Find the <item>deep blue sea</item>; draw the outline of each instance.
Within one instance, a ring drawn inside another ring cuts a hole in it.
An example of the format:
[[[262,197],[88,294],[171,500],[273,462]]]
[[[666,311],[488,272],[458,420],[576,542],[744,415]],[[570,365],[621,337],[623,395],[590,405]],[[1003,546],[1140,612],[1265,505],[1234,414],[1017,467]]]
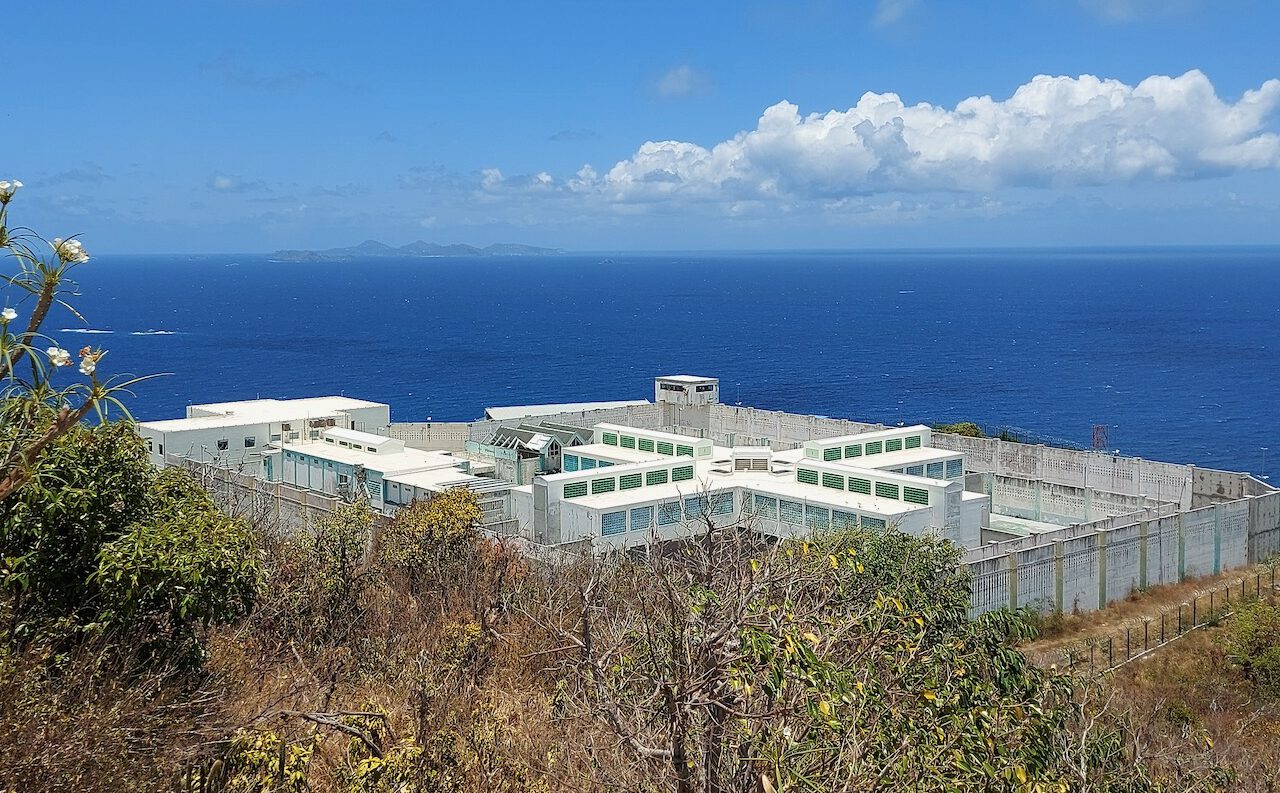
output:
[[[416,259],[317,264],[279,263],[260,255],[98,257],[80,270],[80,306],[88,325],[62,315],[47,325],[67,348],[89,342],[110,348],[105,371],[173,374],[140,386],[129,404],[140,419],[175,418],[191,402],[343,393],[391,403],[395,420],[470,420],[491,405],[652,397],[654,375],[685,372],[719,376],[723,402],[892,423],[971,420],[1089,446],[1094,423],[1108,425],[1110,446],[1128,455],[1253,471],[1280,467],[1280,248],[723,254],[597,254],[534,258]],[[58,328],[110,332],[73,335]]]

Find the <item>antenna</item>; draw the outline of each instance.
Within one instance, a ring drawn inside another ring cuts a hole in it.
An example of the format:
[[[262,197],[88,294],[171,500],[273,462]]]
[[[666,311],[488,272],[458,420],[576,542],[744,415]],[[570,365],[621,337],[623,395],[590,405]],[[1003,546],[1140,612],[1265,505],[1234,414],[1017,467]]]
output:
[[[1104,452],[1109,448],[1108,429],[1106,424],[1094,424],[1092,430],[1092,449],[1095,451]]]

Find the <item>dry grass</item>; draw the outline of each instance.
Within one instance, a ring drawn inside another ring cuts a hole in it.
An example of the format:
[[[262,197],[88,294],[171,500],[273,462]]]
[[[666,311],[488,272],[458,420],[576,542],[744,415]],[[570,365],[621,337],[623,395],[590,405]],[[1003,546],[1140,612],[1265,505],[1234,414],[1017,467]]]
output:
[[[1179,606],[1196,602],[1196,622],[1203,622],[1210,613],[1222,611],[1227,601],[1223,594],[1224,586],[1237,593],[1243,581],[1248,595],[1256,595],[1255,582],[1260,580],[1264,593],[1272,582],[1273,568],[1267,565],[1258,565],[1251,568],[1231,570],[1218,575],[1189,579],[1176,584],[1162,585],[1132,594],[1126,599],[1099,610],[1077,614],[1054,615],[1046,619],[1045,628],[1040,638],[1023,648],[1031,657],[1041,659],[1057,659],[1064,650],[1075,649],[1116,636],[1116,647],[1124,647],[1123,638],[1126,629],[1133,631],[1131,647],[1141,650],[1143,622],[1152,619],[1154,626],[1150,639],[1154,644],[1162,613],[1166,616],[1166,636],[1173,635],[1177,624],[1176,616]],[[1190,625],[1191,611],[1184,608],[1184,625]]]
[[[1192,633],[1146,657],[1125,665],[1112,674],[1110,685],[1140,731],[1157,770],[1178,763],[1177,741],[1211,741],[1215,758],[1236,770],[1238,778],[1229,789],[1243,793],[1280,792],[1280,703],[1247,681],[1228,663],[1218,643],[1224,627],[1216,626]]]

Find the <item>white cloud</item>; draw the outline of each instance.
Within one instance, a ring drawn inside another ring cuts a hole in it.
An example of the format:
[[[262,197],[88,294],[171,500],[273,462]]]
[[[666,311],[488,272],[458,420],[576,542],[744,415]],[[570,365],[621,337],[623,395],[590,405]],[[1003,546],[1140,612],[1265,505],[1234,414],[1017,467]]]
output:
[[[920,5],[920,0],[878,0],[872,20],[872,24],[877,27],[889,27],[900,21],[911,11]]]
[[[664,98],[680,98],[705,93],[710,87],[710,80],[706,75],[689,65],[685,64],[674,67],[659,78],[655,85],[658,95]]]
[[[215,173],[209,178],[208,187],[215,192],[232,193],[261,192],[268,192],[267,186],[259,181],[246,181],[238,176],[221,173]]]
[[[1153,76],[1134,86],[1086,75],[1078,78],[1038,76],[1000,102],[988,96],[965,98],[953,110],[924,103],[906,106],[896,94],[865,93],[851,109],[801,115],[798,106],[784,100],[766,109],[755,127],[708,148],[685,140],[650,141],[602,174],[587,166],[567,180],[535,179],[538,187],[623,205],[672,200],[721,202],[764,201],[776,206],[880,193],[940,191],[978,193],[1012,187],[1055,187],[1206,178],[1238,171],[1280,168],[1280,136],[1266,128],[1280,103],[1280,80],[1270,80],[1233,103],[1221,100],[1206,76],[1195,70],[1178,77]],[[485,171],[483,188],[492,192],[521,189],[495,171]]]

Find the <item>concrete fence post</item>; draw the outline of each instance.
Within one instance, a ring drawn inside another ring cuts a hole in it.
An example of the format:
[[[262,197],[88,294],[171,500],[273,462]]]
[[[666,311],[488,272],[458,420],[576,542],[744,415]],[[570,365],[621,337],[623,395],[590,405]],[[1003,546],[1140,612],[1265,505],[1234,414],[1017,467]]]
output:
[[[1064,611],[1064,558],[1063,541],[1059,540],[1054,540],[1054,590],[1056,610],[1060,613]]]
[[[1109,532],[1097,532],[1096,537],[1097,546],[1098,594],[1097,608],[1104,608],[1107,604],[1107,551]]]
[[[1221,504],[1215,504],[1213,508],[1214,512],[1214,536],[1213,545],[1214,561],[1213,572],[1215,575],[1221,572],[1221,557],[1222,537],[1221,514]]]
[[[1139,589],[1146,589],[1148,586],[1148,550],[1149,520],[1142,520],[1139,525],[1139,574],[1138,583]]]
[[[1007,587],[1009,595],[1009,606],[1012,611],[1018,609],[1018,565],[1016,552],[1010,552],[1006,555],[1007,563]]]
[[[1178,580],[1179,582],[1185,579],[1185,534],[1184,519],[1185,513],[1179,513],[1177,517],[1177,552]]]

